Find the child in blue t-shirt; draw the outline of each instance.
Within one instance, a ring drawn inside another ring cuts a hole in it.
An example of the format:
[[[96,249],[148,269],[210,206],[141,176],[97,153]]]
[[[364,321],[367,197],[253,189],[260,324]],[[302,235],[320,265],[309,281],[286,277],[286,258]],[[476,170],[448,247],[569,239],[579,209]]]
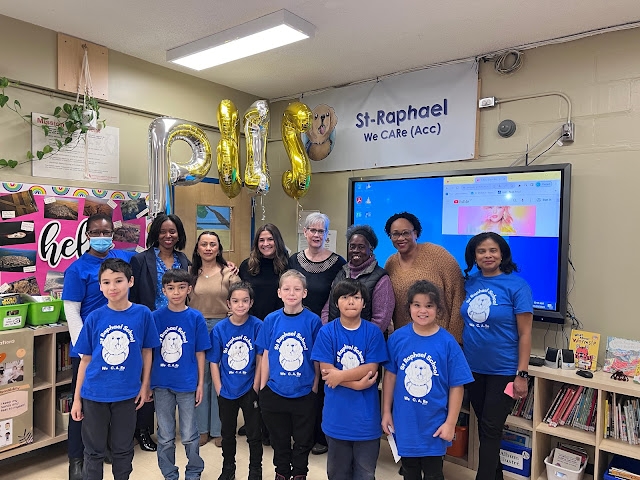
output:
[[[463,398],[464,385],[473,381],[473,377],[460,347],[454,337],[436,323],[437,311],[441,304],[441,295],[437,287],[429,282],[422,280],[413,284],[408,291],[408,307],[412,322],[392,334],[387,342],[389,357],[383,381],[383,404],[382,427],[386,434],[395,433],[395,439],[402,462],[402,473],[405,480],[444,480],[442,469],[446,448],[451,445]]]
[[[325,383],[325,398],[323,412],[322,429],[326,436],[328,445],[327,474],[329,479],[350,479],[373,480],[380,447],[381,422],[379,397],[377,387],[378,364],[388,359],[383,334],[375,324],[362,320],[360,316],[363,308],[370,300],[368,290],[356,279],[345,279],[336,284],[331,293],[331,301],[338,306],[340,317],[321,328],[313,348],[312,359],[319,362],[322,376]]]
[[[256,345],[256,340],[262,327],[262,321],[248,313],[253,304],[254,292],[248,281],[230,284],[227,303],[232,315],[215,325],[211,332],[211,341],[212,347],[207,354],[210,365],[212,380],[218,396],[221,424],[223,467],[218,480],[233,480],[235,476],[236,431],[238,411],[242,408],[249,448],[249,480],[262,480],[262,464],[261,421],[258,403],[258,392],[260,384],[260,376],[259,363],[262,352]]]
[[[205,351],[211,346],[205,320],[200,312],[185,305],[185,301],[192,288],[193,278],[186,270],[170,269],[162,276],[162,290],[168,301],[168,305],[152,312],[159,335],[161,346],[155,348],[151,376],[151,386],[154,393],[155,407],[158,424],[158,465],[165,479],[179,480],[179,468],[175,465],[176,405],[178,409],[181,441],[184,446],[187,458],[185,480],[199,480],[205,464],[199,454],[199,433],[194,409],[201,401],[203,396]]]
[[[76,352],[82,356],[78,371],[78,377],[71,414],[75,421],[82,421],[82,436],[85,448],[84,453],[83,480],[97,480],[103,478],[103,463],[109,437],[112,454],[112,471],[115,479],[127,480],[132,470],[133,440],[136,421],[136,411],[147,401],[151,401],[150,376],[153,348],[159,345],[158,334],[150,311],[147,307],[131,303],[128,299],[129,289],[134,283],[131,266],[122,259],[107,259],[102,263],[99,272],[100,289],[107,299],[107,305],[99,308],[90,313],[85,321],[75,346]]]
[[[306,480],[308,469],[308,456],[313,444],[316,396],[319,378],[318,364],[312,361],[311,354],[316,337],[322,325],[319,317],[303,307],[302,302],[307,295],[306,278],[297,270],[288,270],[280,277],[278,295],[285,307],[266,316],[256,344],[264,353],[260,364],[260,377],[261,389],[259,395],[263,418],[270,435],[271,444],[274,451],[273,461],[276,473],[275,480]],[[291,437],[295,443],[291,447]]]

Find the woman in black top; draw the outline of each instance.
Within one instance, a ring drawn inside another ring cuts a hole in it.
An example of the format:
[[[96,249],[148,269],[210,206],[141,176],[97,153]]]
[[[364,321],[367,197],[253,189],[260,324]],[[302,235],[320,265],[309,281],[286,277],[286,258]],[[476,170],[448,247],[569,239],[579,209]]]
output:
[[[267,223],[259,228],[255,235],[250,256],[241,263],[239,273],[241,279],[250,283],[255,293],[254,303],[249,313],[262,320],[270,313],[283,307],[283,303],[277,295],[279,280],[281,274],[288,269],[289,257],[279,229],[271,223]]]

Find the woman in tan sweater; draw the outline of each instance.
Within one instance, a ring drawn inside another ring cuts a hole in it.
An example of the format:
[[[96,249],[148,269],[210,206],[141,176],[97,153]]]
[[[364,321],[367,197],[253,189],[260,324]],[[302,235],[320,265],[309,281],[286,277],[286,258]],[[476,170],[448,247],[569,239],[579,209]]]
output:
[[[209,333],[217,323],[228,316],[227,298],[229,286],[241,279],[233,273],[234,270],[223,257],[223,247],[218,236],[215,232],[205,231],[199,235],[194,249],[190,271],[196,280],[195,286],[190,296],[190,307],[200,311],[205,318]],[[200,446],[205,445],[211,436],[216,446],[221,448],[221,422],[219,416],[217,395],[211,380],[209,362],[205,362],[204,384],[204,394],[201,404],[195,409],[200,437]]]
[[[441,246],[429,243],[418,244],[417,240],[423,230],[417,216],[407,212],[394,214],[386,221],[385,230],[398,252],[388,259],[384,267],[390,277],[394,292],[396,303],[393,318],[394,329],[398,329],[411,321],[406,305],[408,288],[418,280],[427,280],[441,289],[443,301],[443,308],[438,308],[437,323],[448,331],[461,343],[463,323],[460,313],[460,308],[465,297],[464,282],[460,267],[452,255]]]

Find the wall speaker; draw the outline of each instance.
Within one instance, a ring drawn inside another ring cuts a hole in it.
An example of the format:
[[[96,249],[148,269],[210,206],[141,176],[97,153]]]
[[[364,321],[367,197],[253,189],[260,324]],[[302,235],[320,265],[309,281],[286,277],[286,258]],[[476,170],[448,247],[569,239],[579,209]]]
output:
[[[562,353],[559,349],[551,347],[547,347],[545,355],[545,366],[552,368],[560,368],[562,360]]]

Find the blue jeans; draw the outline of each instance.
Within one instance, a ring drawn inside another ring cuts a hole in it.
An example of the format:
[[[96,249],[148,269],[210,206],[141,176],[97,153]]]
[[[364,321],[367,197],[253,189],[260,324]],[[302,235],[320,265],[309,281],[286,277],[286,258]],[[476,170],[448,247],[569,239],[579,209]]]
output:
[[[211,377],[209,361],[205,361],[204,380],[203,397],[201,403],[195,410],[199,434],[204,434],[208,433],[212,437],[221,437],[221,422],[219,413],[218,398]],[[207,326],[209,334],[213,328],[221,319],[206,319]]]
[[[327,475],[329,480],[374,480],[375,476],[375,471],[380,448],[380,438],[364,441],[349,441],[336,439],[326,435],[328,448],[327,467]]]
[[[195,392],[175,392],[169,389],[161,388],[154,388],[154,395],[158,428],[157,433],[158,443],[157,454],[159,467],[165,479],[170,480],[179,480],[179,469],[175,465],[175,449],[176,425],[175,416],[176,406],[178,407],[180,435],[188,461],[185,473],[185,480],[199,480],[205,464],[199,454],[199,437],[195,415]]]

